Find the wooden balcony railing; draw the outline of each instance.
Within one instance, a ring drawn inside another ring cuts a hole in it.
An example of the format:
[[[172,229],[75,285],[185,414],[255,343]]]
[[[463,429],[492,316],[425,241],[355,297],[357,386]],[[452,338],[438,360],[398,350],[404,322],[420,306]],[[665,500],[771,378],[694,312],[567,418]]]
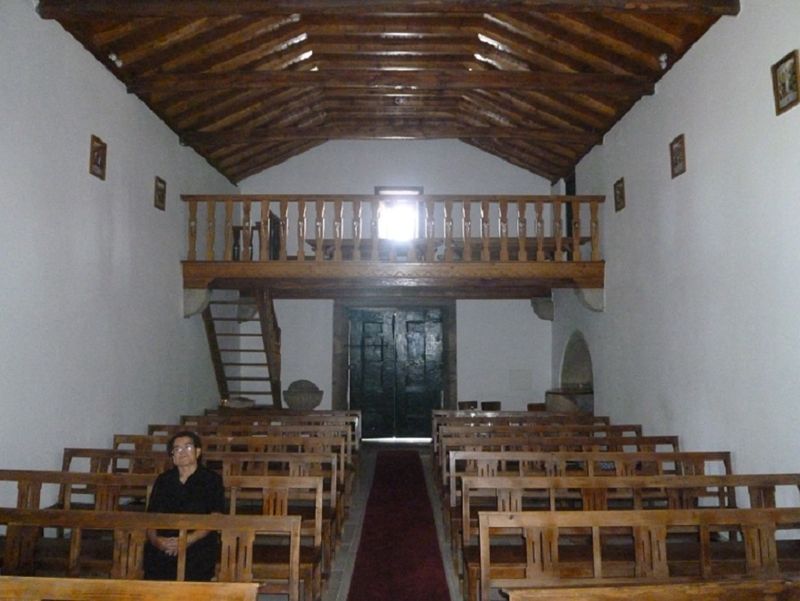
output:
[[[549,287],[559,286],[559,273],[564,273],[564,286],[598,286],[602,286],[602,265],[599,234],[599,204],[605,201],[603,196],[466,196],[438,195],[418,196],[409,201],[418,214],[415,233],[410,240],[394,241],[381,237],[381,223],[396,200],[386,196],[296,195],[186,196],[182,198],[188,205],[188,249],[184,272],[187,287],[206,286],[213,278],[275,278],[348,277],[371,273],[375,277],[388,272],[379,268],[390,264],[396,277],[425,273],[430,278],[459,275],[475,278],[547,278]],[[228,275],[216,268],[212,269],[207,263],[225,263]],[[580,278],[591,271],[590,280]]]

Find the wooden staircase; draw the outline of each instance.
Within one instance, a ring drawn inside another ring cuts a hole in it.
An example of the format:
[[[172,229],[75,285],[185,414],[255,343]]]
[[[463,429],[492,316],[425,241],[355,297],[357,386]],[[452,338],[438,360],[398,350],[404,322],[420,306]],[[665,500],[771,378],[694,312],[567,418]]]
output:
[[[277,323],[271,294],[264,288],[237,291],[214,291],[208,307],[202,312],[220,397],[229,400],[238,397],[252,399],[259,404],[270,404],[280,408],[281,402],[280,328]]]

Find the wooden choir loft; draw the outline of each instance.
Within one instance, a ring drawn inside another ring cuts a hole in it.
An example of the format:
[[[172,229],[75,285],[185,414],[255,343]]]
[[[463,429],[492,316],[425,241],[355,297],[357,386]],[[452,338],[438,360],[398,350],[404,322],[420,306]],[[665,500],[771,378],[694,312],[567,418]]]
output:
[[[203,314],[221,397],[263,395],[254,382],[268,382],[272,402],[280,407],[280,331],[272,301],[281,298],[476,299],[549,298],[553,288],[602,289],[605,267],[600,255],[598,212],[603,196],[548,196],[544,197],[448,196],[396,197],[388,201],[386,196],[238,196],[183,196],[188,206],[188,253],[183,265],[184,286],[190,291],[238,290],[238,300],[203,302]],[[267,373],[245,376],[238,383],[248,382],[250,390],[229,388],[227,367],[260,367],[224,360],[236,331],[218,326],[238,319],[229,312],[212,314],[213,304],[252,305],[258,323]],[[411,209],[411,230],[405,240],[393,240],[381,231],[386,222],[397,224],[396,209]]]

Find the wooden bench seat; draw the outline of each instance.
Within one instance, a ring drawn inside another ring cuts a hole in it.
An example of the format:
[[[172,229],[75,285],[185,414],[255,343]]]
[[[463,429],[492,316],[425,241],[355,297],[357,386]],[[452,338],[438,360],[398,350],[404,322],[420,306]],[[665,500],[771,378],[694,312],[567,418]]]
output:
[[[462,518],[451,527],[454,558],[462,557],[466,589],[475,587],[480,569],[478,550],[478,524],[480,511],[532,511],[634,509],[736,509],[736,488],[748,494],[752,508],[775,507],[776,489],[787,488],[796,493],[800,486],[800,474],[754,474],[756,475],[688,476],[577,477],[481,477],[467,476],[462,479]],[[461,529],[460,538],[456,538],[457,528]]]
[[[451,512],[460,506],[461,476],[580,476],[687,475],[732,474],[730,452],[649,452],[630,453],[610,452],[560,452],[556,453],[540,452],[450,451],[448,459],[448,469],[443,475],[445,500],[444,505]]]
[[[102,600],[115,601],[218,601],[222,599],[229,601],[257,601],[258,584],[253,583],[234,583],[160,582],[105,579],[101,580],[70,578],[59,578],[0,576],[0,601],[98,601]]]
[[[582,587],[567,587],[528,589],[510,589],[506,591],[509,601],[796,601],[800,600],[800,581],[783,579],[746,579],[748,580],[701,582],[648,584]]]
[[[323,517],[322,477],[242,476],[226,476],[225,485],[230,494],[229,513],[233,515],[251,514],[277,516],[298,515],[302,518],[301,534],[310,540],[310,544],[301,546],[300,555],[301,576],[304,582],[305,600],[312,601],[321,597],[323,568],[328,572],[330,567],[332,538],[330,521],[325,527]],[[288,572],[288,561],[280,561],[284,550],[268,541],[256,541],[253,551],[254,575],[266,578],[281,578]]]
[[[800,525],[800,508],[782,509],[717,509],[685,510],[525,512],[482,512],[479,517],[480,567],[479,596],[470,591],[470,599],[488,600],[491,588],[522,588],[569,585],[607,585],[621,582],[642,583],[669,580],[706,580],[733,577],[774,577],[800,574],[800,544],[796,530]],[[507,542],[514,531],[518,535],[517,554],[506,548],[500,557],[496,542]],[[584,543],[575,542],[574,533],[579,529],[586,529]],[[778,531],[788,533],[788,539],[777,536]]]
[[[175,529],[179,530],[178,580],[182,580],[185,568],[186,537],[190,530],[215,530],[221,533],[221,553],[218,574],[219,582],[250,582],[254,580],[252,560],[253,545],[257,535],[279,536],[285,540],[285,555],[289,568],[285,578],[259,582],[259,591],[287,595],[291,601],[299,601],[299,560],[301,537],[301,518],[297,516],[250,516],[169,514],[67,510],[25,510],[0,508],[0,525],[7,527],[3,549],[2,574],[7,575],[37,575],[37,562],[42,553],[46,529],[69,529],[67,554],[62,558],[63,576],[79,576],[86,557],[82,550],[84,533],[92,531],[110,532],[111,545],[105,560],[109,567],[106,577],[125,579],[141,579],[143,572],[142,560],[147,529]],[[46,557],[50,571],[55,566],[54,557]],[[92,568],[98,567],[94,557],[89,557]]]

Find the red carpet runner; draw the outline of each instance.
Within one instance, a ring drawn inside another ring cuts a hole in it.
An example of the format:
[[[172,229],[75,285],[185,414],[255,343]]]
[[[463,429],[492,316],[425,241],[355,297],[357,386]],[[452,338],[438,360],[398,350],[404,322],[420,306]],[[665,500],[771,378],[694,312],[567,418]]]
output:
[[[363,527],[347,601],[450,601],[449,593],[435,527],[432,510],[427,491],[421,462],[417,451],[398,450],[378,452],[373,484],[367,503]]]

